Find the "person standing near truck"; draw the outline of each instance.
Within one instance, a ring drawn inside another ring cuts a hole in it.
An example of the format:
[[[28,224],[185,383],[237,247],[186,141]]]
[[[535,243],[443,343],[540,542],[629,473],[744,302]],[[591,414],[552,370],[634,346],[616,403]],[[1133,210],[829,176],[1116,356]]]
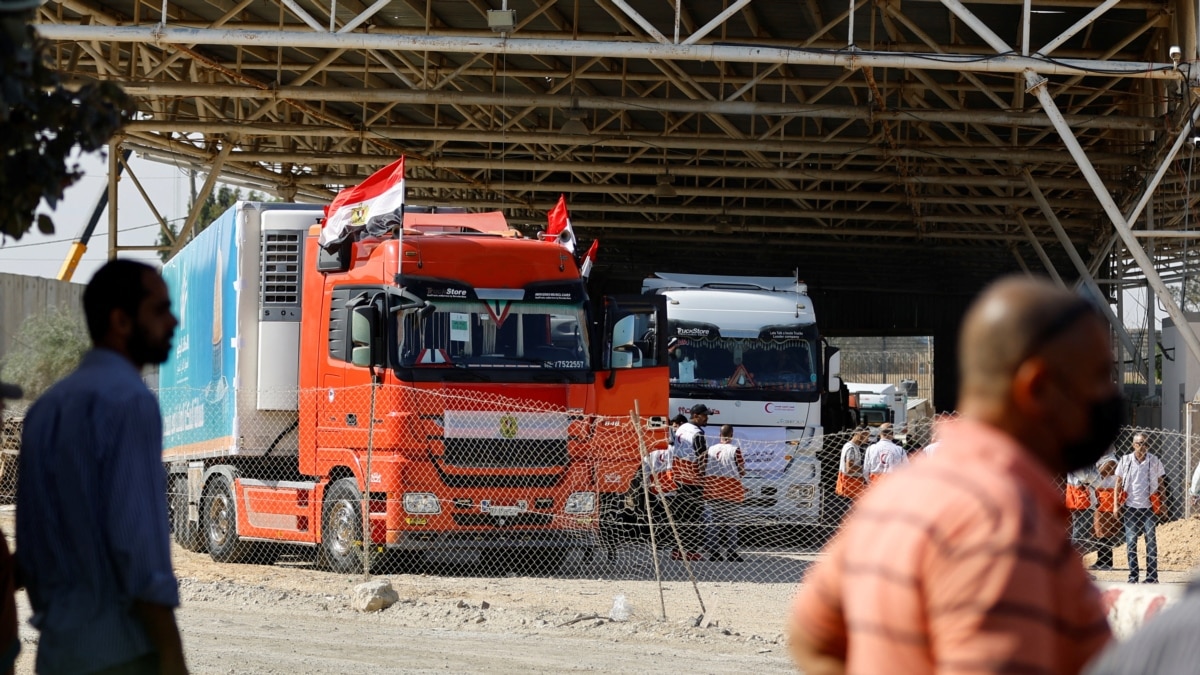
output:
[[[703,546],[703,477],[706,472],[708,449],[704,428],[707,423],[710,410],[703,404],[696,404],[690,410],[690,421],[680,426],[676,433],[675,448],[672,460],[674,478],[678,487],[676,496],[670,503],[673,516],[679,527],[684,550],[673,549],[672,558],[679,559],[685,557],[689,560],[701,560],[700,550]]]
[[[740,448],[733,443],[733,425],[725,424],[720,429],[720,442],[708,449],[707,467],[704,479],[704,498],[708,513],[708,548],[710,560],[740,562],[744,561],[738,551],[738,526],[741,505],[744,500],[745,491],[741,481],[746,472],[743,454]]]
[[[17,493],[17,563],[33,609],[32,623],[40,632],[36,661],[37,673],[187,673],[174,611],[179,603],[178,584],[172,568],[162,454],[162,419],[156,398],[141,380],[142,367],[166,361],[176,325],[166,284],[153,267],[120,258],[104,265],[86,286],[83,302],[93,349],[86,353],[77,369],[35,401],[24,421]]]
[[[908,456],[904,448],[894,442],[894,431],[892,423],[882,423],[879,428],[879,440],[868,447],[863,463],[863,475],[869,484],[874,484],[882,479],[884,475],[892,473],[908,463]]]
[[[1109,452],[1096,463],[1096,478],[1092,484],[1096,505],[1093,521],[1093,532],[1096,542],[1097,559],[1090,569],[1099,570],[1113,570],[1113,546],[1120,539],[1121,525],[1116,509],[1117,500],[1115,490],[1116,481],[1115,472],[1118,461],[1115,455]]]
[[[1122,457],[1117,466],[1115,491],[1118,496],[1124,492],[1127,496],[1123,510],[1119,496],[1115,504],[1115,512],[1122,513],[1129,571],[1128,583],[1139,583],[1139,571],[1137,551],[1139,538],[1144,535],[1146,544],[1146,575],[1144,583],[1158,583],[1156,532],[1158,507],[1165,474],[1165,469],[1157,456],[1148,452],[1147,437],[1139,432],[1132,439],[1133,452]]]
[[[839,471],[835,489],[836,494],[850,500],[856,499],[866,488],[867,484],[863,475],[863,447],[869,437],[869,430],[865,427],[859,427],[853,432],[849,441],[842,447],[839,465]]]

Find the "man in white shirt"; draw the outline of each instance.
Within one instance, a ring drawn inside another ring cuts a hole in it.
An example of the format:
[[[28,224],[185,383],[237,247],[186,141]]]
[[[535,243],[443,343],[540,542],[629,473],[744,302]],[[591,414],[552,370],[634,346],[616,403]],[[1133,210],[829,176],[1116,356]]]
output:
[[[709,447],[704,480],[704,497],[706,509],[707,542],[710,555],[709,560],[739,562],[744,561],[738,551],[738,524],[745,491],[742,482],[745,472],[745,464],[741,449],[733,443],[733,426],[726,424],[720,427],[720,442]]]
[[[863,473],[869,484],[873,484],[885,475],[893,472],[908,463],[907,454],[903,448],[894,442],[894,431],[892,423],[885,423],[879,426],[879,441],[868,447],[863,463]]]
[[[704,428],[707,424],[710,411],[704,404],[696,404],[690,410],[690,421],[680,426],[676,432],[672,461],[674,479],[677,485],[677,492],[670,504],[672,515],[678,527],[684,550],[672,549],[672,559],[701,560],[704,535],[703,477],[706,473],[708,449]]]
[[[1115,473],[1116,481],[1115,491],[1118,497],[1115,511],[1123,513],[1123,519],[1129,571],[1128,583],[1138,583],[1139,572],[1137,551],[1138,537],[1144,535],[1146,543],[1146,572],[1145,583],[1158,583],[1156,532],[1157,519],[1153,504],[1161,493],[1165,471],[1160,459],[1148,451],[1146,434],[1138,433],[1132,438],[1133,451],[1120,459]],[[1128,495],[1123,508],[1119,503],[1122,490]]]

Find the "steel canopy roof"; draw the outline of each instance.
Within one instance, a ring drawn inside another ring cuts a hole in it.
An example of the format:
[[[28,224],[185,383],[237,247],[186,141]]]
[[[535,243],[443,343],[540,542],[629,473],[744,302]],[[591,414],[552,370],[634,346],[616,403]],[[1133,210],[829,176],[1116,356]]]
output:
[[[160,2],[60,0],[38,9],[38,19],[61,69],[73,80],[116,79],[137,99],[141,115],[126,129],[123,146],[152,158],[221,171],[222,179],[290,200],[322,202],[404,153],[410,203],[503,209],[512,224],[533,235],[561,192],[580,240],[601,239],[597,276],[630,288],[652,271],[789,276],[794,268],[813,289],[879,288],[894,293],[967,294],[998,274],[1051,264],[1067,280],[1079,276],[1054,229],[1056,221],[1098,278],[1139,276],[1070,149],[1042,107],[1030,78],[1040,78],[1114,200],[1128,213],[1191,118],[1191,64],[1196,58],[1196,10],[1190,2],[1110,1],[1105,12],[1086,0],[1035,0],[1026,14],[1021,0],[975,2],[908,0],[838,2],[696,1],[665,2],[508,0],[516,26],[507,34],[489,30],[489,10],[501,10],[501,1],[191,0]],[[1172,161],[1148,208],[1155,230],[1189,230],[1194,201],[1190,142]],[[1153,256],[1168,277],[1191,263],[1193,245],[1183,236],[1156,239]]]

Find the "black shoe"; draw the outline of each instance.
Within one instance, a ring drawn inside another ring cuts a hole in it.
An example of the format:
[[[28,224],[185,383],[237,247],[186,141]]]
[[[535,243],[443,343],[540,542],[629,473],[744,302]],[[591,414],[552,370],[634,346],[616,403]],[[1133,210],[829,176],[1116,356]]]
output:
[[[1127,583],[1132,584],[1137,584],[1138,582],[1138,578],[1136,577],[1131,577],[1127,579]]]
[[[714,552],[710,554],[708,559],[712,561],[724,561],[725,557],[719,552]]]
[[[745,560],[735,551],[730,550],[728,553],[727,560],[734,562],[742,562]]]
[[[1159,580],[1156,578],[1146,578],[1143,583],[1150,584],[1158,584]]]

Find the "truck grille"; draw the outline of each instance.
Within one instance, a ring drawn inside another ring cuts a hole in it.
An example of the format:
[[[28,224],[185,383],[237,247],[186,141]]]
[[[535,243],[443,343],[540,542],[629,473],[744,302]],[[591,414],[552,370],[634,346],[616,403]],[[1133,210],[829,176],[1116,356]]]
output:
[[[444,442],[443,463],[449,466],[483,468],[538,468],[564,466],[568,459],[566,439],[491,439],[469,438],[446,438]]]
[[[470,527],[522,527],[545,526],[550,525],[553,521],[553,516],[548,514],[529,513],[527,512],[512,516],[497,517],[485,513],[453,514],[454,521],[457,526]]]

